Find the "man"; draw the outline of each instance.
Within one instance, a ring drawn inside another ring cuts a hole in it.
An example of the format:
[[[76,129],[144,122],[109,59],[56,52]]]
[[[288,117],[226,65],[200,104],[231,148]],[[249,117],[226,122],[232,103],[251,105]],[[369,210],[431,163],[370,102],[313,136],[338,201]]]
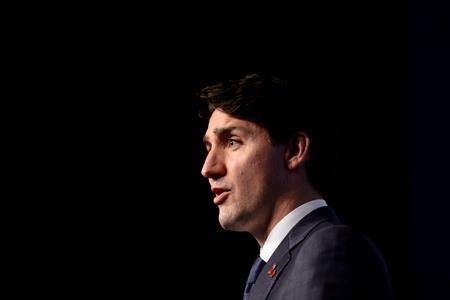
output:
[[[313,144],[314,124],[325,122],[318,116],[312,116],[311,106],[306,99],[293,99],[294,94],[286,81],[263,74],[251,74],[241,79],[207,87],[200,92],[200,97],[208,103],[209,124],[204,137],[204,142],[208,153],[201,171],[202,175],[208,179],[215,197],[213,201],[219,207],[219,222],[225,230],[246,231],[253,235],[261,247],[260,256],[255,262],[250,272],[244,292],[244,299],[300,299],[304,300],[333,299],[392,299],[386,268],[381,256],[373,244],[364,236],[357,233],[348,226],[342,224],[311,182],[308,168]]]

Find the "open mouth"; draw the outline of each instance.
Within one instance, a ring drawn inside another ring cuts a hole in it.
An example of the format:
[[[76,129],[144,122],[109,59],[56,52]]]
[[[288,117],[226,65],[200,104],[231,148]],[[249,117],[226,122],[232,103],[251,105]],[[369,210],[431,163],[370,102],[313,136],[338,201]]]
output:
[[[216,205],[219,205],[223,203],[226,199],[230,193],[230,191],[229,189],[217,188],[212,188],[212,190],[215,195],[214,200],[213,200]]]

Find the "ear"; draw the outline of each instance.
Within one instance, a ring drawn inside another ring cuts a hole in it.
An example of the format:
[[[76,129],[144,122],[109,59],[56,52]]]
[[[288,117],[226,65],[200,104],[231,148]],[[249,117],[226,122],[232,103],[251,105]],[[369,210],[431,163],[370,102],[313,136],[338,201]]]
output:
[[[286,145],[285,158],[287,167],[289,170],[293,170],[299,167],[304,162],[309,159],[309,149],[310,141],[308,135],[302,132],[298,132],[290,138]]]

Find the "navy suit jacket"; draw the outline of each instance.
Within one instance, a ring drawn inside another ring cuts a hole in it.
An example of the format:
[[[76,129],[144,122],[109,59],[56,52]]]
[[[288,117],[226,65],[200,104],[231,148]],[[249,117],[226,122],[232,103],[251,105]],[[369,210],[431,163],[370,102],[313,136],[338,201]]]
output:
[[[249,294],[249,300],[274,299],[326,300],[337,299],[379,300],[393,299],[386,266],[379,252],[368,238],[356,232],[348,226],[342,224],[336,216],[330,207],[322,207],[310,213],[294,226],[273,254],[259,275]]]

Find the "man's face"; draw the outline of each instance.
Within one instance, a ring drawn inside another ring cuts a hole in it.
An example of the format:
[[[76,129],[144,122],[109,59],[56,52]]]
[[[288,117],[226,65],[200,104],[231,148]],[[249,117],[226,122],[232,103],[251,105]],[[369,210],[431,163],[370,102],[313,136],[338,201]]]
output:
[[[273,211],[275,201],[282,191],[285,175],[283,147],[272,145],[267,131],[263,128],[252,122],[235,118],[219,110],[215,110],[211,116],[208,128],[204,138],[208,153],[202,169],[202,175],[208,179],[212,190],[215,195],[214,202],[219,208],[219,222],[224,229],[239,231],[254,231],[269,220]]]

